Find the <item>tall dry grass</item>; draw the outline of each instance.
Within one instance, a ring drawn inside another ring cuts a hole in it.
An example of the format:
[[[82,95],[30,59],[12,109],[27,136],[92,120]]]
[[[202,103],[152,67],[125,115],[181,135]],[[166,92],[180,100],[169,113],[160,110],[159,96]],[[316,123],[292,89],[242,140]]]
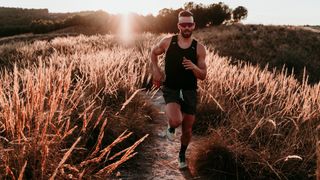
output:
[[[309,178],[314,178],[316,170],[316,144],[317,140],[316,129],[319,124],[320,118],[320,84],[308,85],[307,81],[308,77],[304,77],[301,84],[290,74],[284,69],[279,73],[275,70],[271,72],[265,69],[242,63],[236,65],[232,65],[229,59],[218,56],[215,52],[210,52],[207,59],[208,67],[208,73],[207,80],[200,84],[201,102],[198,115],[199,126],[205,124],[214,127],[212,134],[213,138],[207,143],[212,144],[222,144],[234,153],[235,159],[239,164],[245,168],[248,176],[252,178],[265,178],[269,177],[274,179]],[[212,119],[207,118],[207,107],[211,107],[215,111],[216,115],[212,115]],[[208,150],[203,150],[199,149],[198,159],[203,159]],[[208,162],[211,159],[207,157]]]
[[[148,131],[142,127],[153,118],[153,111],[137,94],[150,77],[147,71],[147,54],[136,51],[135,47],[139,47],[139,41],[137,46],[125,47],[118,43],[116,37],[106,36],[94,36],[90,37],[80,36],[69,38],[57,38],[51,41],[36,41],[32,43],[15,43],[0,46],[2,56],[7,58],[1,69],[0,86],[0,158],[0,177],[14,179],[44,179],[67,178],[75,179],[88,178],[102,178],[111,174],[121,164],[136,155],[135,149],[147,136]]]
[[[16,178],[23,176],[49,178],[53,176],[81,178],[91,175],[98,177],[109,174],[116,167],[134,154],[133,150],[141,141],[130,141],[133,148],[121,148],[120,143],[130,135],[127,131],[120,135],[107,130],[119,132],[130,127],[136,132],[143,132],[143,123],[149,123],[143,113],[152,114],[144,103],[139,102],[140,95],[134,92],[149,85],[148,65],[150,49],[163,35],[146,34],[137,37],[135,42],[129,46],[120,45],[116,36],[83,36],[64,38],[57,38],[50,41],[35,41],[32,45],[24,43],[0,45],[2,69],[0,92],[1,138],[1,150],[2,158],[1,175]],[[208,71],[207,79],[199,84],[200,100],[196,128],[202,130],[210,127],[207,150],[199,148],[193,162],[198,168],[203,166],[213,175],[215,171],[204,163],[211,158],[206,156],[213,148],[222,147],[218,150],[226,151],[230,161],[235,161],[234,165],[243,167],[243,177],[252,179],[269,177],[275,179],[314,178],[316,169],[316,128],[319,123],[319,103],[320,84],[308,85],[306,76],[301,84],[293,76],[284,69],[279,71],[270,71],[242,63],[233,66],[228,59],[220,56],[213,52],[209,52],[207,57]],[[201,38],[209,32],[195,34]],[[113,155],[112,148],[117,151]],[[200,165],[197,160],[203,160]],[[207,41],[207,46],[212,46]],[[233,178],[237,175],[231,174]]]
[[[215,48],[220,56],[228,56],[232,58],[232,62],[236,62],[239,59],[243,61],[258,65],[263,68],[265,65],[269,64],[269,71],[276,67],[281,70],[282,66],[286,65],[290,72],[294,68],[294,74],[297,79],[302,82],[304,72],[302,68],[306,67],[306,73],[310,75],[309,82],[313,84],[319,82],[320,78],[319,64],[320,50],[320,36],[319,32],[313,32],[297,26],[276,26],[254,25],[250,25],[234,24],[236,25],[224,26],[220,26],[201,29],[195,33],[201,40],[209,46]]]

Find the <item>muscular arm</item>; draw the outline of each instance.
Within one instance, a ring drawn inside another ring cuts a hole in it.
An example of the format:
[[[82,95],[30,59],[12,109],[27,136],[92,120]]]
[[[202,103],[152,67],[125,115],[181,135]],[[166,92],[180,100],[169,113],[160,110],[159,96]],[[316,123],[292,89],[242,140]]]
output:
[[[188,69],[192,70],[197,79],[204,80],[206,77],[207,71],[207,67],[205,61],[206,56],[206,52],[205,47],[201,44],[199,44],[197,48],[198,56],[197,54],[198,59],[197,61],[197,65],[193,64],[191,61],[191,60],[184,59],[183,64],[186,69]]]
[[[160,82],[163,80],[164,76],[158,64],[158,56],[164,53],[166,50],[171,40],[171,37],[166,37],[168,38],[163,38],[159,43],[152,48],[151,53],[151,70],[153,78],[153,83],[158,87],[160,86]]]

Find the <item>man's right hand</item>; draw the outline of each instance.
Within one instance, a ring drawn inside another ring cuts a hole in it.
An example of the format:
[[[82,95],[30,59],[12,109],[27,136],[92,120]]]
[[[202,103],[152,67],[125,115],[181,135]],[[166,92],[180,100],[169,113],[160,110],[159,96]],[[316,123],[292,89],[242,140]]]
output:
[[[158,89],[159,89],[161,85],[161,81],[159,81],[153,80],[153,85]]]
[[[152,48],[151,53],[151,60],[152,66],[151,64],[152,72],[153,83],[156,88],[160,88],[161,85],[164,80],[165,75],[163,73],[158,65],[158,56],[164,53],[165,53],[166,49],[169,47],[171,40],[172,37],[165,37],[156,45]]]
[[[160,88],[161,84],[162,86],[162,82],[164,78],[164,77],[163,73],[159,70],[154,70],[152,74],[153,76],[153,84],[156,88]]]

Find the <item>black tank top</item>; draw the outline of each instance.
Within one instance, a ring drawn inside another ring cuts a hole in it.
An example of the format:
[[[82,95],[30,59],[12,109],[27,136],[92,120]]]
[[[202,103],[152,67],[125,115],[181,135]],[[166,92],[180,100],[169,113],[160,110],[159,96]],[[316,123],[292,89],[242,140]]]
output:
[[[175,36],[173,36],[169,47],[165,55],[165,70],[166,78],[164,84],[167,87],[173,89],[178,89],[193,90],[197,89],[197,79],[191,70],[186,70],[182,64],[183,57],[185,57],[190,60],[195,64],[197,64],[197,41],[193,39],[191,46],[188,48],[184,49],[179,46],[177,41],[178,37],[176,34]]]

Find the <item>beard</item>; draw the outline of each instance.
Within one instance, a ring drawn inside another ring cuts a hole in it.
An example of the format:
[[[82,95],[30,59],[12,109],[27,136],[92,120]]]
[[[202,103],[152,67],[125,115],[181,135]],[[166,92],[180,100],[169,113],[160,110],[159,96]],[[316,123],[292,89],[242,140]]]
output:
[[[182,31],[181,30],[181,35],[185,38],[190,38],[192,34],[192,31],[186,30]]]

